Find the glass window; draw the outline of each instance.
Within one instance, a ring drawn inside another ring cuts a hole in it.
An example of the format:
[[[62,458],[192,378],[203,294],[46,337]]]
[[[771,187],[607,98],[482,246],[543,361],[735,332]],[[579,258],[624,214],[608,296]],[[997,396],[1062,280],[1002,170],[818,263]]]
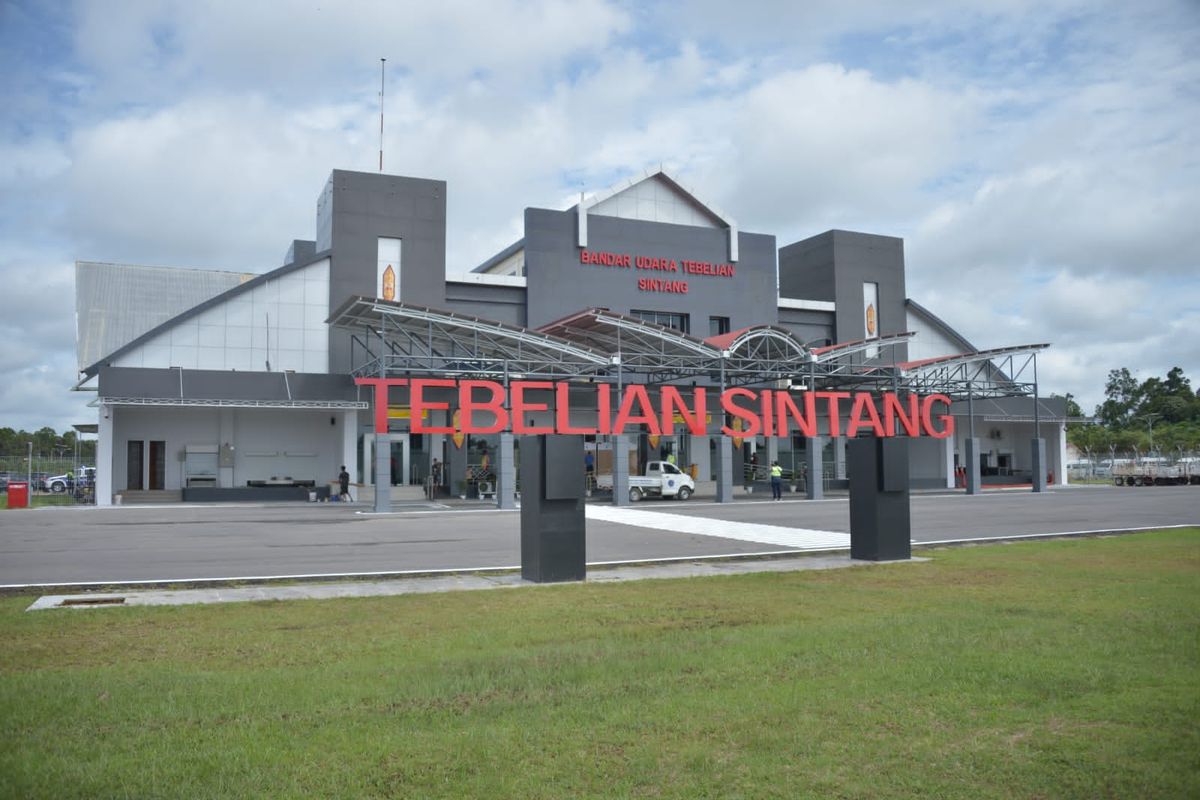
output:
[[[730,318],[719,316],[709,316],[709,336],[715,336],[725,334],[730,332]]]
[[[401,285],[400,264],[401,254],[401,240],[397,238],[379,237],[377,248],[377,297],[391,301],[399,301],[401,297],[400,290]]]
[[[690,323],[688,314],[648,310],[631,310],[630,315],[636,318],[668,327],[684,333],[690,333]]]

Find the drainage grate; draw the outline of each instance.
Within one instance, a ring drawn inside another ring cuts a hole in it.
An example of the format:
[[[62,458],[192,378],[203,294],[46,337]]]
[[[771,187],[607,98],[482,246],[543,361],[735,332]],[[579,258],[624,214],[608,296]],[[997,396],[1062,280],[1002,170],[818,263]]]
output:
[[[104,605],[125,604],[126,597],[101,597],[89,598],[85,597],[83,598],[68,598],[61,601],[60,606],[81,606]]]

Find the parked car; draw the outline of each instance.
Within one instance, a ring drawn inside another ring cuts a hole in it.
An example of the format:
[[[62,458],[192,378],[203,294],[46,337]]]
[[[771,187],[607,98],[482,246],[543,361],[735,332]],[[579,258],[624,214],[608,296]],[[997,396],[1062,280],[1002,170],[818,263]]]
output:
[[[46,478],[45,483],[45,489],[54,493],[61,493],[74,488],[76,483],[88,484],[94,481],[95,467],[81,466],[78,471],[71,476],[65,474]]]
[[[690,475],[681,471],[677,466],[668,462],[653,461],[648,463],[644,476],[629,476],[629,499],[635,503],[645,497],[674,497],[685,501],[695,492],[695,484]],[[597,476],[597,486],[611,490],[613,486],[613,477],[610,473]]]

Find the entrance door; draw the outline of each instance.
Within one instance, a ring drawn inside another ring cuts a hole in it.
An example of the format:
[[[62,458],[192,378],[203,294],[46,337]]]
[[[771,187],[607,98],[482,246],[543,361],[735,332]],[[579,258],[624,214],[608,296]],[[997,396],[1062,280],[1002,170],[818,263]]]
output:
[[[144,443],[139,440],[128,440],[127,445],[127,473],[126,488],[132,490],[143,490],[143,449]]]
[[[1008,453],[1000,453],[997,458],[998,474],[1001,475],[1008,475],[1012,474],[1012,454]]]
[[[165,466],[166,458],[165,441],[150,441],[149,446],[149,490],[165,490]]]

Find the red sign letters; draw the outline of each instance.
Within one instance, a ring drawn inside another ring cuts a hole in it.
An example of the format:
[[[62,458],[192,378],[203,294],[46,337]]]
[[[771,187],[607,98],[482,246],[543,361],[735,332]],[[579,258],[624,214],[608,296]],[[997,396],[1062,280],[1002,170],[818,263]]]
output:
[[[498,381],[406,378],[356,378],[357,385],[375,387],[375,432],[388,432],[388,392],[391,387],[408,387],[411,433],[492,434],[508,430],[516,434],[637,434],[644,430],[651,435],[674,435],[677,426],[683,434],[706,435],[710,409],[729,421],[718,429],[720,434],[731,437],[790,436],[793,431],[807,437],[818,436],[818,416],[828,418],[828,435],[854,437],[866,431],[883,438],[900,434],[945,439],[954,433],[949,397],[938,393],[922,397],[911,394],[821,391],[797,393],[767,389],[733,388],[720,392],[702,387],[662,387],[654,398],[645,386],[633,384],[618,394],[610,384],[593,384],[594,402],[580,403],[579,386],[563,382],[519,380],[511,382],[507,390]],[[450,412],[453,407],[459,411],[459,426],[430,424],[433,410]],[[533,425],[529,413],[552,414],[552,424]],[[586,409],[586,423],[572,424],[572,410]],[[433,399],[429,392],[441,389],[442,399]],[[848,414],[842,415],[842,402],[850,406]]]

